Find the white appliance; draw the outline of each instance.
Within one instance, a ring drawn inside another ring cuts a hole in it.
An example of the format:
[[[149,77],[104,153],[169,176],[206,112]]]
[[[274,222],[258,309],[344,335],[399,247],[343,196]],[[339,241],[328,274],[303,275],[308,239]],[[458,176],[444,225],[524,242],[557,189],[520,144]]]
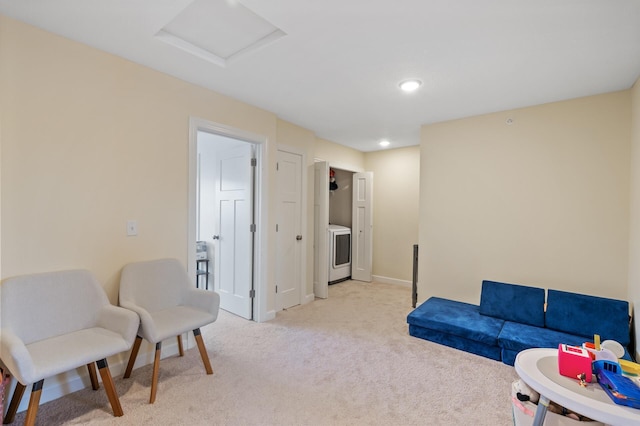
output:
[[[329,262],[329,284],[333,284],[339,282],[349,279],[351,275],[351,229],[340,225],[329,225],[329,242],[328,246],[329,254],[328,258]]]

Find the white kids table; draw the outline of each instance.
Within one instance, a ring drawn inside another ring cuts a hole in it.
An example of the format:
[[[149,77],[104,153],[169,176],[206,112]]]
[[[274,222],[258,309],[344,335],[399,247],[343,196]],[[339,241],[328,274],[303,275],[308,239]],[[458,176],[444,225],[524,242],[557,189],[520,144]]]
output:
[[[540,398],[534,420],[533,426],[542,426],[550,400],[558,404],[590,418],[613,426],[640,425],[640,409],[633,408],[615,404],[595,380],[584,387],[580,385],[578,380],[560,375],[558,371],[557,349],[537,348],[523,351],[518,354],[515,361],[516,372],[525,383],[540,394]]]

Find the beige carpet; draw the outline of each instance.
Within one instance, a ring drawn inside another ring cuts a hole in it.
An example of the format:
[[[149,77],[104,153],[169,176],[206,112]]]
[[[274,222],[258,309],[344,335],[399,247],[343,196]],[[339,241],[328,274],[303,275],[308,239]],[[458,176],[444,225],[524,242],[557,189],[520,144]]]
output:
[[[81,424],[112,425],[490,425],[511,425],[510,384],[517,377],[513,368],[500,363],[409,336],[405,317],[411,310],[409,288],[384,284],[348,281],[330,287],[329,298],[280,312],[275,320],[260,325],[221,311],[218,321],[202,329],[215,373],[207,377],[196,347],[187,351],[184,358],[170,356],[161,362],[158,396],[155,404],[148,405],[151,365],[135,370],[130,379],[115,378],[125,416],[114,418],[103,390],[96,392],[86,389],[42,405],[38,414],[37,425]],[[16,424],[22,424],[25,416],[23,412],[16,417]]]

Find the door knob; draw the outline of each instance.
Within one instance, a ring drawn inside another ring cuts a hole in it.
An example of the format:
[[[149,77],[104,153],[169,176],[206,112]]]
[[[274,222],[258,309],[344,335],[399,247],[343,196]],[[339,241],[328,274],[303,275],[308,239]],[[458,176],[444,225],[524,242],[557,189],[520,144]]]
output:
[[[219,240],[220,238],[220,236],[218,235],[213,235],[213,240]]]
[[[296,238],[297,242],[298,241],[302,240],[302,235],[297,235]]]

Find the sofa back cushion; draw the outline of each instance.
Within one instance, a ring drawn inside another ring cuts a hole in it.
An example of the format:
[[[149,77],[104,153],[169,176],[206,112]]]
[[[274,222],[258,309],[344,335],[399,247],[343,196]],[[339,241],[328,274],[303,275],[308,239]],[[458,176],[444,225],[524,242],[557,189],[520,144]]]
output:
[[[544,309],[545,293],[544,289],[540,288],[483,280],[482,285],[480,308],[481,314],[506,320],[535,326],[544,327]]]
[[[546,327],[556,330],[586,337],[593,339],[594,334],[599,334],[602,340],[614,340],[626,347],[630,342],[629,319],[629,304],[625,301],[549,289],[547,297],[547,309],[545,319]]]

